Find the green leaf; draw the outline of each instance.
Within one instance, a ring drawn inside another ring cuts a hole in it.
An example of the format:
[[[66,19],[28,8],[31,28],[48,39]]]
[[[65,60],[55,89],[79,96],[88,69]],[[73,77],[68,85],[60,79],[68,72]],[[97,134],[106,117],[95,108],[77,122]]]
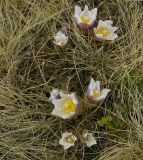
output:
[[[112,122],[113,119],[112,116],[108,116],[106,117],[107,121]]]
[[[113,129],[114,127],[113,122],[112,124],[113,118],[112,116],[106,116],[108,117],[103,117],[99,120],[97,122],[99,126],[106,127],[109,129]]]

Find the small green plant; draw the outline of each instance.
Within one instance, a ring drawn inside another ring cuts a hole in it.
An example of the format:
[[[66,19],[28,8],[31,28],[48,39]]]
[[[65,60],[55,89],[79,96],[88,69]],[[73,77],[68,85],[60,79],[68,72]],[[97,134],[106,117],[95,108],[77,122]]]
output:
[[[103,127],[107,127],[107,129],[114,129],[113,118],[112,116],[106,116],[108,117],[103,117],[99,120],[97,121],[99,122],[97,122],[99,126]]]

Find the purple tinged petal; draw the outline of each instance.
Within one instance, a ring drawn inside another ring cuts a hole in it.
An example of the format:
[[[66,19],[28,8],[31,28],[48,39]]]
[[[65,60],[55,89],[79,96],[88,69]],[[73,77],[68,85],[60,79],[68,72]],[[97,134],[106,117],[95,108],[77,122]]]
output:
[[[91,25],[82,23],[77,24],[83,29],[90,29],[88,28],[92,26]]]
[[[96,39],[102,42],[105,42],[107,40],[101,36],[97,35],[96,34]]]
[[[101,102],[106,99],[106,98],[108,94],[111,90],[109,89],[103,89],[101,92],[101,96],[95,99],[94,98],[91,94],[91,90],[92,89],[88,88],[87,95],[87,97],[90,103],[95,105],[100,102]]]
[[[90,28],[91,27],[93,27],[91,26],[95,23],[94,22],[90,24],[87,24],[80,22],[78,18],[76,17],[74,17],[74,21],[78,27],[79,26],[81,28],[86,30]]]
[[[96,99],[95,101],[94,98],[91,96],[87,96],[89,102],[92,104],[96,105],[97,103]]]
[[[96,102],[94,98],[93,97],[92,95],[91,97],[91,90],[92,89],[88,88],[87,93],[87,97],[88,101],[92,104],[96,104]]]

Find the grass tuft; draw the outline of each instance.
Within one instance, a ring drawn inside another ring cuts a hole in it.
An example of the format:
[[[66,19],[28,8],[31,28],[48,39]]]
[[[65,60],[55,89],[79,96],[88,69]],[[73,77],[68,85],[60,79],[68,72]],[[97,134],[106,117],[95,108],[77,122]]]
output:
[[[20,0],[16,1],[10,0],[4,0],[0,2],[0,69],[0,154],[1,160],[70,160],[132,160],[143,160],[143,108],[142,101],[143,79],[142,71],[143,57],[143,16],[142,1],[112,0],[96,0],[98,1],[74,0]],[[104,20],[109,19],[114,20],[114,25],[118,26],[118,32],[119,38],[110,43],[99,43],[91,33],[83,34],[74,26],[73,22],[74,6],[78,4],[83,7],[86,3],[90,8],[98,7],[98,14],[97,21],[100,19]],[[84,112],[72,120],[64,120],[50,115],[53,107],[48,98],[52,88],[58,88],[70,92],[77,92],[79,99],[83,102]],[[91,109],[89,105],[84,99],[85,94],[91,75],[94,79],[102,81],[103,87],[107,87],[112,89],[111,93],[104,103]],[[86,148],[80,141],[72,148],[65,152],[58,142],[61,136],[64,131],[72,131],[79,139],[81,134],[85,130],[90,130],[97,138],[98,144],[90,148]],[[53,43],[53,37],[56,32],[60,30],[63,25],[66,29],[70,37],[70,42],[65,50],[61,50],[55,47]],[[110,117],[111,121],[103,124],[103,121]]]

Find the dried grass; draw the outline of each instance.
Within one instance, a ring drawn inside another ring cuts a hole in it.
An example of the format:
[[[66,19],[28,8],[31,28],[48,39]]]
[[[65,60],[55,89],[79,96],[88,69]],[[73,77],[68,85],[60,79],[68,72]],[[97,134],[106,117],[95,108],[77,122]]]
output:
[[[67,160],[90,160],[94,159],[105,160],[143,160],[143,114],[142,100],[141,75],[143,56],[143,10],[141,5],[142,1],[108,0],[88,1],[84,0],[80,1],[68,0],[2,0],[0,3],[0,63],[0,152],[1,160]],[[70,121],[51,116],[52,104],[48,101],[49,93],[52,88],[59,88],[71,92],[73,91],[79,94],[81,101],[84,101],[83,97],[91,76],[102,81],[103,85],[113,89],[108,99],[94,110],[85,109],[83,114]],[[110,44],[103,44],[96,42],[94,37],[90,35],[83,35],[74,27],[73,22],[74,7],[77,3],[82,6],[87,3],[91,8],[98,6],[98,19],[112,19],[115,25],[119,27],[118,33],[119,37],[116,41]],[[67,130],[72,130],[78,137],[85,128],[91,131],[97,136],[98,144],[89,149],[79,142],[72,148],[65,153],[62,148],[58,143],[62,133]],[[62,26],[67,28],[71,40],[67,49],[63,51],[56,48],[53,43],[53,36]],[[97,120],[107,115],[111,115],[121,124],[120,127],[113,130],[108,130],[97,125]]]

